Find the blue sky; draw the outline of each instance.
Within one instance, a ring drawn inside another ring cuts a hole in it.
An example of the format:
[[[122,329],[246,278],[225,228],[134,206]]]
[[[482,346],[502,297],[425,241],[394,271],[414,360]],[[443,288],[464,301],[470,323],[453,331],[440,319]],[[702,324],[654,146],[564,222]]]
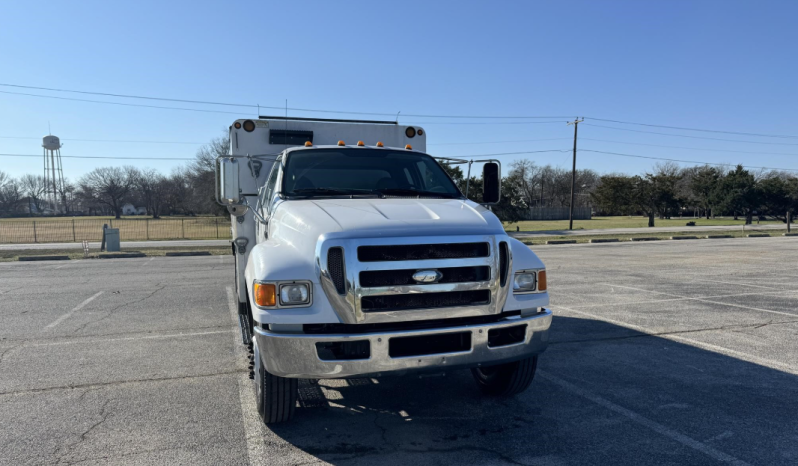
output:
[[[797,136],[796,56],[798,1],[490,1],[404,1],[398,2],[272,2],[5,2],[0,20],[0,83],[163,97],[265,105],[303,108],[411,114],[581,116],[686,127]],[[41,154],[40,139],[48,127],[66,142],[61,155],[175,158],[191,158],[199,145],[82,142],[75,139],[145,140],[201,143],[221,134],[237,115],[107,105],[0,93],[0,153]],[[587,120],[580,128],[580,148],[647,156],[724,163],[739,163],[798,169],[798,138],[768,138],[668,130]],[[400,118],[401,123],[423,124],[427,129],[430,154],[448,156],[570,148],[573,132],[562,117],[543,124],[501,124],[497,121],[444,119]],[[654,161],[580,151],[578,166],[605,172],[639,173],[651,168]],[[129,164],[169,171],[183,162],[64,159],[65,174],[73,180],[96,166]],[[255,113],[238,108],[164,103],[0,87],[0,91],[236,112],[249,117]],[[0,169],[14,176],[42,171],[40,159],[0,156]],[[504,163],[526,156],[539,164],[570,166],[570,153],[551,152],[519,156],[500,156]],[[771,143],[759,144],[675,137],[602,128],[587,123],[646,131]],[[655,147],[640,144],[680,146],[688,149]],[[531,140],[490,144],[447,144]]]

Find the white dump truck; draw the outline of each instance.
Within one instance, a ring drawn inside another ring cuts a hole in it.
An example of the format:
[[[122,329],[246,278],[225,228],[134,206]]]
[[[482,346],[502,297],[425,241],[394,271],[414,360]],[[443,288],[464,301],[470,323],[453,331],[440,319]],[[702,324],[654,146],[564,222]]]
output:
[[[405,126],[390,122],[262,117],[235,121],[230,128],[230,155],[217,158],[217,199],[231,214],[235,277],[243,342],[249,349],[258,409],[264,423],[288,421],[295,411],[298,379],[375,377],[424,372],[441,373],[469,367],[479,388],[488,395],[509,396],[527,389],[534,377],[538,355],[546,349],[551,318],[545,266],[529,248],[506,234],[499,219],[486,206],[500,201],[500,164],[494,160],[438,160],[426,153],[426,130],[418,126]],[[483,205],[470,201],[447,174],[443,164],[464,164],[469,174],[472,163],[483,164]]]

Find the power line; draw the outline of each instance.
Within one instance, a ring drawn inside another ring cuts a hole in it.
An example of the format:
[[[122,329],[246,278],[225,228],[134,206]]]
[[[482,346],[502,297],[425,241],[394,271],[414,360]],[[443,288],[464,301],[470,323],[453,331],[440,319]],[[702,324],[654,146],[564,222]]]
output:
[[[154,160],[158,161],[167,160],[197,160],[194,158],[154,157],[122,157],[100,156],[73,156],[61,155],[62,158],[91,159],[103,159],[126,160]],[[43,154],[16,154],[0,153],[0,156],[9,157],[32,157],[41,158]]]
[[[750,136],[778,138],[798,139],[798,136],[753,133],[730,131],[716,130],[682,127],[661,125],[642,123],[631,122],[598,118],[587,118],[591,120],[615,123],[661,128],[689,131],[716,133]]]
[[[646,156],[631,154],[626,154],[614,152],[592,150],[588,149],[580,149],[580,151],[620,156],[647,159],[668,161],[684,163],[691,163],[703,165],[728,166],[736,166],[741,164],[720,163],[700,161],[686,160],[656,157]],[[798,169],[788,168],[780,168],[756,166],[751,166],[741,165],[745,168],[790,171],[798,171]]]
[[[583,138],[580,139],[582,140],[602,142],[622,144],[635,145],[654,147],[679,149],[703,151],[707,151],[727,153],[737,153],[759,155],[775,155],[794,156],[798,156],[798,154],[779,153],[752,151],[743,151],[720,149],[698,148],[693,147],[675,146],[640,143],[607,140],[591,138]]]
[[[641,130],[637,130],[626,128],[622,128],[600,125],[586,122],[582,124],[596,127],[631,132],[677,137],[693,139],[712,140],[729,142],[753,144],[772,145],[794,146],[798,146],[798,143],[785,143],[767,142],[743,140],[730,139],[695,136],[665,133]]]
[[[169,98],[111,93],[42,87],[0,83],[0,86],[27,89],[41,90],[113,97],[162,101],[200,104],[207,105],[232,106],[250,108],[263,108],[285,110],[286,106],[270,106],[255,104],[245,104]],[[300,108],[288,107],[287,110],[321,113],[386,116],[398,116],[436,118],[475,119],[534,119],[557,118],[569,118],[565,116],[519,116],[453,115],[408,114],[379,112],[364,112]],[[4,92],[10,94],[44,97],[56,97],[22,93]],[[108,103],[112,102],[91,101],[91,102]]]
[[[122,140],[100,139],[62,139],[62,141],[81,142],[100,142],[123,143],[140,143],[163,144],[174,144],[197,145],[203,145],[208,143],[192,142],[170,141],[133,140]],[[28,137],[6,136],[0,136],[0,139],[13,139],[36,140],[41,140],[41,137]]]
[[[62,100],[73,101],[96,103],[114,105],[134,107],[152,108],[159,109],[178,110],[199,112],[224,114],[241,115],[241,112],[234,112],[215,110],[197,109],[177,107],[155,106],[151,105],[115,102],[73,98],[25,93],[12,92],[8,91],[0,91],[1,94],[19,95]]]
[[[516,140],[494,141],[470,142],[453,142],[431,143],[426,144],[429,145],[469,145],[492,144],[508,143],[527,142],[547,141],[560,140],[572,140],[569,136],[568,138],[550,138],[532,139]]]
[[[553,149],[548,150],[527,151],[517,152],[494,153],[484,154],[457,155],[451,156],[456,158],[469,157],[483,157],[494,156],[515,155],[519,155],[539,153],[556,152],[569,152],[570,149],[559,150]]]

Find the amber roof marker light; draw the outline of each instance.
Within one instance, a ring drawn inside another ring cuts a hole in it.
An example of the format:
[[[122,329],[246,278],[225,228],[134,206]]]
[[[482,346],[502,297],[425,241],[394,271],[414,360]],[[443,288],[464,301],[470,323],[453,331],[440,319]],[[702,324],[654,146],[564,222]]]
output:
[[[412,146],[409,144],[408,143],[405,147],[406,150],[412,150]]]
[[[243,129],[248,132],[250,132],[254,131],[255,127],[255,123],[251,120],[246,120],[243,124]]]
[[[362,141],[358,141],[357,144],[358,147],[364,147],[365,145],[366,144]]]
[[[313,146],[312,142],[308,141],[307,140],[304,144],[305,147],[311,147]]]
[[[339,140],[337,144],[339,146],[345,146],[345,144],[343,140]]]
[[[377,142],[376,145],[376,147],[384,147],[384,144],[381,142]]]

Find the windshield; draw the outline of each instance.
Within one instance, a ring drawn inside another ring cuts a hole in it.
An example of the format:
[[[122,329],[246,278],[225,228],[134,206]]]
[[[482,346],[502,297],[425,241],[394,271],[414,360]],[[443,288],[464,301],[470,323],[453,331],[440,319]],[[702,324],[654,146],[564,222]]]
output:
[[[458,198],[462,196],[459,190],[438,163],[428,155],[412,152],[371,149],[342,149],[319,149],[295,151],[288,156],[284,170],[282,192],[288,196],[322,196],[359,194]]]

